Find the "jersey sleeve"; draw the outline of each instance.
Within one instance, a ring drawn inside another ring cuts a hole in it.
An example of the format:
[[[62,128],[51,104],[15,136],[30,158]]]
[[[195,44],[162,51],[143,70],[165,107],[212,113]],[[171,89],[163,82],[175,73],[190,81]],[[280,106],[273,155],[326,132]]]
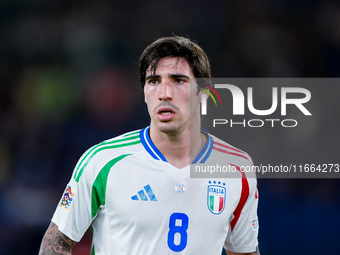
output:
[[[225,241],[224,248],[227,250],[238,253],[244,253],[255,252],[258,245],[258,233],[259,227],[257,214],[258,200],[257,181],[255,176],[252,172],[249,176],[245,177],[245,174],[243,174],[243,178],[241,179],[242,185],[241,193],[239,202],[230,220],[230,226],[229,231],[227,237]]]
[[[81,169],[81,165],[82,157],[75,168],[71,179],[67,185],[51,221],[57,225],[59,230],[74,241],[79,242],[91,223],[93,219],[91,212],[91,200],[93,179],[94,179],[92,170],[93,166],[91,162]]]

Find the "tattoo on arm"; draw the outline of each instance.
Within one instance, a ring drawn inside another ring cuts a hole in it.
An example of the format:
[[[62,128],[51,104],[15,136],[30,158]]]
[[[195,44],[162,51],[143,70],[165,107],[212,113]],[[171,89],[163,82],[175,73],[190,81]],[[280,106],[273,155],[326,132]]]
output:
[[[61,232],[59,231],[57,226],[52,222],[51,223],[44,236],[41,245],[39,253],[39,255],[55,255],[59,254],[66,255],[71,255],[71,251],[73,247],[76,243]]]

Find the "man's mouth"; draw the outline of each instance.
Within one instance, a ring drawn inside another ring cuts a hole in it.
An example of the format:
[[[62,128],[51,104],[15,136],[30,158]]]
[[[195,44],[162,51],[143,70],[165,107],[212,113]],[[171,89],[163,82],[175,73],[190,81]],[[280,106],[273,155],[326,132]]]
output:
[[[159,108],[157,113],[163,115],[167,115],[175,112],[174,111],[171,107],[161,107]]]
[[[167,121],[171,120],[174,116],[175,115],[175,111],[172,108],[168,107],[160,107],[157,113],[157,115],[160,121]]]
[[[159,113],[162,115],[168,115],[172,113],[173,112],[167,111],[163,111]]]

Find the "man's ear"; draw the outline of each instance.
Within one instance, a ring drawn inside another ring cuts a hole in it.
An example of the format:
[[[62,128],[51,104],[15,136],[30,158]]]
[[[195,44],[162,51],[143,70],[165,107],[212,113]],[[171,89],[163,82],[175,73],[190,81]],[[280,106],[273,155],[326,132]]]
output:
[[[202,97],[204,94],[207,99],[209,96],[207,92],[203,90],[198,87],[198,98],[199,96],[198,102],[201,103],[202,101]],[[205,89],[209,91],[209,88],[205,88]]]

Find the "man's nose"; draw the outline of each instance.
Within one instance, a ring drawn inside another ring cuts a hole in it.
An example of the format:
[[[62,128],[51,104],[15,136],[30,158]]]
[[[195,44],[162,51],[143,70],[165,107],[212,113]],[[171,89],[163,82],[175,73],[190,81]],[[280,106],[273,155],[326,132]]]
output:
[[[173,95],[173,89],[172,85],[170,81],[162,81],[159,87],[159,100],[171,100]]]

